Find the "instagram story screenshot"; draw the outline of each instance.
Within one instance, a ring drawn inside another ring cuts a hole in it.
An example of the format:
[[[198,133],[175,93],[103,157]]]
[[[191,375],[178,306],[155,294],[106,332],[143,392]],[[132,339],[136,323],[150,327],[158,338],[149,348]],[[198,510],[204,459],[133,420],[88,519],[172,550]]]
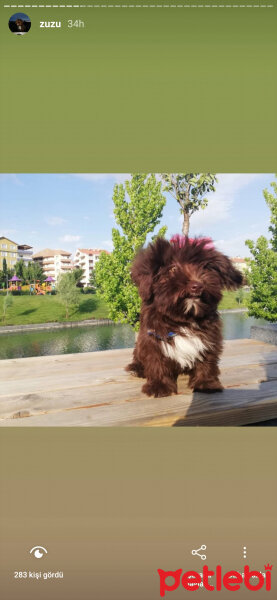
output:
[[[0,1],[0,598],[4,600],[176,600],[196,597],[273,599],[277,597],[277,59],[277,0],[89,0]]]

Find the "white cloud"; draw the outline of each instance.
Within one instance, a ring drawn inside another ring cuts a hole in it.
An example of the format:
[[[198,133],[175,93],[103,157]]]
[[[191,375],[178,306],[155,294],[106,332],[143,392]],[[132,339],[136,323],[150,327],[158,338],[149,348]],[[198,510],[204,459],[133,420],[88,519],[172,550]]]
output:
[[[56,226],[64,224],[67,222],[64,218],[59,217],[55,216],[51,216],[53,217],[46,217],[45,220],[46,223],[51,226]]]
[[[216,185],[216,192],[208,195],[209,200],[208,205],[204,210],[200,210],[191,216],[191,229],[194,234],[201,233],[209,226],[219,222],[227,220],[229,218],[231,209],[237,192],[251,183],[261,176],[260,174],[218,174],[218,182]]]
[[[72,235],[68,234],[60,238],[61,241],[66,242],[78,242],[81,238],[81,236],[76,235]]]
[[[243,257],[247,257],[251,256],[249,249],[245,244],[245,240],[248,239],[255,241],[262,235],[267,235],[267,230],[266,226],[260,230],[250,231],[252,232],[248,234],[244,233],[238,236],[227,239],[223,239],[215,240],[215,245],[219,250],[228,255],[232,257],[238,256]]]
[[[215,244],[216,248],[225,254],[232,257],[238,256],[242,257],[249,256],[249,251],[245,244],[246,235],[245,234],[229,239],[225,239],[215,240]]]

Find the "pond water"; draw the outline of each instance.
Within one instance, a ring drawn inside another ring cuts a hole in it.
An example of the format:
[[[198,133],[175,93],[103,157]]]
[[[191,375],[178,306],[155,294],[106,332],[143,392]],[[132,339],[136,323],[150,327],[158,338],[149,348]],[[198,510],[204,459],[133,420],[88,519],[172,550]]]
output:
[[[35,356],[89,352],[104,350],[133,347],[135,336],[133,331],[128,325],[98,325],[94,326],[88,326],[27,332],[22,333],[0,334],[0,359],[17,358]],[[250,327],[254,324],[264,323],[264,320],[257,320],[253,318],[248,318],[245,313],[226,313],[221,315],[223,322],[225,339],[231,339],[246,338],[250,337]]]

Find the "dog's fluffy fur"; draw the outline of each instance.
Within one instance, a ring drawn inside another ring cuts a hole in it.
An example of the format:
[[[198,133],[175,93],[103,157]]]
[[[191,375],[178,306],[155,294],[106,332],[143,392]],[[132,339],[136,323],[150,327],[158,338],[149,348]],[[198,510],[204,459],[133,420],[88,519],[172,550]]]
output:
[[[194,391],[215,392],[223,390],[219,378],[218,362],[222,347],[221,321],[217,311],[218,304],[222,297],[222,288],[237,289],[243,284],[242,273],[235,268],[229,258],[218,251],[214,247],[207,239],[196,238],[192,240],[176,236],[169,242],[161,238],[138,253],[133,263],[131,273],[133,281],[137,285],[142,301],[140,320],[140,328],[132,362],[126,369],[147,380],[141,390],[149,396],[161,397],[177,393],[177,376],[186,372],[189,376],[189,385]]]

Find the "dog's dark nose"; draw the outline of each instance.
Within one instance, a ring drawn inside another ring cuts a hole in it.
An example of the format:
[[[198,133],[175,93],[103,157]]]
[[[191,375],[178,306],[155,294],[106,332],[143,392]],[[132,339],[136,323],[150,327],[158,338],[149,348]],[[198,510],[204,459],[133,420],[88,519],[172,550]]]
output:
[[[203,289],[203,285],[200,283],[196,281],[191,281],[189,285],[189,289],[192,294],[198,295],[198,294],[200,295]]]

